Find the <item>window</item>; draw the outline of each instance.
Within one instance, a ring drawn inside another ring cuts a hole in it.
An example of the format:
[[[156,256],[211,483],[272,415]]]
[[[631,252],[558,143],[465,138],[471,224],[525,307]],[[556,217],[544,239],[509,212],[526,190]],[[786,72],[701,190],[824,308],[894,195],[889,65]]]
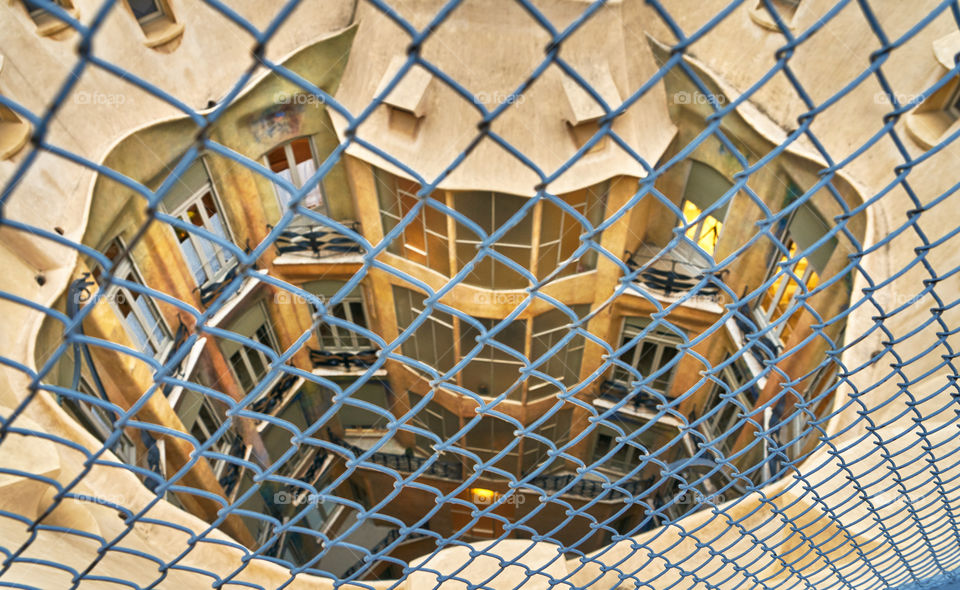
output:
[[[542,202],[536,278],[542,280],[552,273],[580,247],[580,236],[587,231],[587,227],[580,219],[549,199]],[[555,197],[574,210],[595,228],[602,222],[610,183],[603,183],[572,193]],[[597,251],[591,249],[576,260],[570,262],[554,276],[558,278],[593,269],[596,265]],[[595,236],[593,240],[599,243],[601,236]]]
[[[147,295],[123,285],[112,284],[103,297],[112,304],[122,319],[129,335],[138,349],[149,356],[159,358],[172,343],[170,332],[151,298]],[[121,258],[125,248],[119,240],[114,240],[109,245],[103,254],[114,263],[112,277],[143,287],[144,283],[128,257]],[[103,284],[102,270],[97,268],[93,274],[98,284]]]
[[[529,201],[527,197],[483,191],[465,191],[454,194],[455,209],[475,223],[489,236],[507,223]],[[527,287],[528,281],[524,276],[488,254],[476,262],[474,269],[465,279],[466,283],[485,288],[502,289],[519,289]],[[533,218],[532,210],[494,243],[492,250],[511,260],[524,269],[530,269]],[[460,269],[479,256],[478,248],[483,238],[465,225],[456,223],[456,254]]]
[[[41,34],[51,34],[67,26],[65,23],[37,3],[31,0],[22,0],[23,4],[31,18],[37,26]],[[75,8],[70,0],[51,0],[51,2],[58,5],[68,12],[73,13]]]
[[[625,473],[631,471],[659,450],[662,445],[680,434],[676,429],[653,422],[645,422],[619,421],[618,425],[626,435],[621,435],[615,430],[605,425],[599,426],[594,448],[593,461],[598,469]],[[656,461],[668,462],[670,457],[662,452],[656,455]],[[614,453],[605,461],[604,457],[612,451]],[[617,437],[625,439],[617,443]]]
[[[447,220],[447,215],[426,204],[414,218],[405,225],[399,237],[392,241],[388,248],[390,252],[407,258],[414,262],[424,265],[445,275],[450,275],[450,259]],[[375,169],[375,178],[384,236],[393,230],[410,212],[420,200],[416,193],[421,189],[416,183],[400,178],[381,170]]]
[[[330,352],[354,352],[371,349],[373,345],[369,339],[352,329],[321,321],[317,326],[320,345],[322,350]],[[339,302],[328,309],[328,314],[362,328],[368,328],[367,317],[361,288],[357,287]],[[322,300],[334,297],[345,283],[333,281],[316,281],[303,286],[307,290],[316,295]]]
[[[684,224],[689,226],[684,235],[711,256],[714,253],[722,226],[721,222],[711,215],[705,215],[694,203],[684,200],[683,207]]]
[[[644,380],[644,390],[651,390],[667,396],[678,364],[676,357],[679,351],[677,347],[682,341],[680,337],[665,328],[658,325],[641,340],[631,344],[634,339],[643,332],[649,322],[641,318],[626,318],[622,332],[621,347],[631,346],[620,355],[620,361],[632,367],[639,375],[639,379]],[[614,380],[629,385],[638,379],[632,371],[620,366],[614,366]]]
[[[172,48],[172,42],[180,38],[184,30],[184,26],[177,23],[168,0],[126,0],[127,5],[145,35],[145,43],[148,47],[155,48],[165,47]]]
[[[429,401],[418,413],[414,415],[411,421],[413,425],[435,434],[439,439],[444,440],[452,438],[460,429],[460,421],[458,416],[435,401]],[[428,455],[434,454],[433,441],[427,437],[417,434],[416,439],[416,446],[423,454]],[[409,396],[411,409],[415,407],[422,402],[423,396],[410,392]],[[457,446],[462,446],[462,440],[457,443]]]
[[[513,473],[517,471],[519,455],[519,444],[516,444],[515,426],[509,422],[494,416],[484,415],[477,419],[464,419],[464,425],[472,421],[473,425],[466,433],[462,440],[464,447],[479,456],[482,461],[489,461],[513,442],[513,447],[500,459],[491,465],[495,467]],[[474,462],[468,458],[468,464]]]
[[[262,349],[251,347],[231,340],[222,342],[221,347],[231,366],[241,388],[247,393],[254,388],[267,374],[270,362],[269,356]],[[248,338],[275,352],[279,349],[275,336],[269,322],[269,317],[262,302],[252,306],[239,318],[230,324],[229,329],[237,334]]]
[[[230,240],[225,221],[208,175],[202,162],[198,162],[183,175],[178,183],[170,189],[163,202],[172,215],[191,225],[204,230],[226,241]],[[235,258],[224,246],[195,232],[174,228],[175,235],[188,266],[198,286],[203,286],[216,280],[230,267]]]
[[[684,235],[708,254],[713,257],[731,197],[724,198],[733,186],[731,182],[717,170],[703,163],[693,160],[688,173],[681,207],[683,218],[679,220],[681,227],[685,227]],[[709,209],[711,213],[703,213]],[[715,205],[722,201],[721,206]]]
[[[389,415],[390,409],[386,387],[383,383],[372,381],[365,384],[352,393],[348,400],[344,400],[337,414],[344,429],[355,430],[385,430],[390,420],[387,416],[353,405],[351,401],[362,401],[384,409],[385,413]],[[343,384],[344,388],[348,384]]]
[[[944,110],[954,119],[960,119],[960,83],[957,83],[944,105]]]
[[[335,351],[355,351],[369,349],[371,345],[369,339],[352,330],[325,322],[321,322],[318,327],[320,341],[324,350]],[[353,297],[334,305],[331,311],[333,316],[361,327],[367,328],[365,311],[362,297]]]
[[[447,371],[454,366],[454,351],[453,318],[447,313],[433,309],[427,318],[401,345],[402,354],[419,361],[439,371]],[[418,316],[425,313],[424,295],[406,288],[394,286],[393,290],[399,327],[401,331],[409,327]]]
[[[68,395],[61,396],[62,406],[78,423],[103,444],[114,431],[115,415],[105,408]],[[135,443],[123,431],[111,449],[121,462],[133,465],[137,465],[137,455]],[[100,397],[86,380],[81,378],[78,387],[79,393],[94,398]]]
[[[817,286],[820,276],[837,245],[837,238],[830,238],[812,252],[811,247],[829,231],[829,227],[809,203],[804,203],[779,223],[774,232],[788,253],[783,256],[778,248],[772,254],[766,281],[776,277],[760,299],[757,309],[761,326],[768,326],[782,319],[780,323],[770,329],[768,335],[786,343],[802,316],[801,298]],[[788,202],[797,198],[802,192],[793,184],[788,189]],[[807,254],[796,259],[803,251]]]
[[[572,320],[561,310],[551,310],[534,318],[531,345],[531,362],[537,362],[543,357],[567,335]],[[579,375],[584,345],[584,337],[576,335],[544,362],[537,367],[538,370],[558,380],[567,388],[571,388],[579,382]],[[552,383],[531,377],[527,397],[528,401],[557,394],[557,389]],[[575,305],[570,307],[577,316],[582,318],[589,313],[589,305]]]
[[[475,354],[461,371],[463,387],[481,396],[488,397],[497,397],[509,391],[509,398],[514,399],[521,399],[523,383],[517,383],[521,376],[520,371],[525,363],[512,354],[501,348],[489,345],[485,345],[474,353],[474,349],[479,345],[477,339],[483,334],[478,328],[467,321],[461,319],[459,335],[461,358]],[[526,320],[514,320],[487,338],[512,349],[523,356],[525,347]],[[491,332],[502,320],[484,318],[472,318],[482,326],[484,332]]]
[[[753,377],[743,365],[742,357],[720,369],[718,377],[714,377],[715,383],[707,397],[703,412],[705,416],[709,415],[702,425],[709,440],[723,439],[714,448],[726,455],[732,448],[739,430],[737,424],[741,419],[745,407],[748,411],[759,396],[755,385],[748,385]],[[728,353],[724,359],[724,363],[729,362],[730,356]],[[744,388],[731,397],[731,392]]]
[[[226,414],[220,408],[220,403],[198,392],[188,390],[180,398],[176,409],[178,415],[191,434],[202,444],[209,440],[222,425]],[[238,440],[239,436],[233,428],[229,427],[208,449],[205,453],[231,454],[231,449]],[[208,457],[217,479],[222,476],[227,466],[226,461]]]
[[[308,137],[302,137],[290,141],[277,147],[266,155],[267,165],[271,171],[293,185],[296,189],[300,189],[309,181],[318,169],[318,162],[312,139]],[[321,179],[314,184],[301,202],[305,207],[325,213],[324,208],[324,198]],[[278,183],[274,183],[275,188],[282,215],[288,207],[293,196]]]
[[[156,21],[169,17],[169,10],[161,0],[127,0],[130,8],[138,22],[145,27]]]
[[[538,468],[547,461],[552,461],[547,471],[562,467],[564,463],[563,459],[559,458],[550,459],[547,455],[552,448],[529,435],[523,439],[523,446],[522,469],[525,474]],[[564,409],[558,411],[533,431],[538,435],[553,442],[558,449],[569,440],[571,427],[572,409]]]

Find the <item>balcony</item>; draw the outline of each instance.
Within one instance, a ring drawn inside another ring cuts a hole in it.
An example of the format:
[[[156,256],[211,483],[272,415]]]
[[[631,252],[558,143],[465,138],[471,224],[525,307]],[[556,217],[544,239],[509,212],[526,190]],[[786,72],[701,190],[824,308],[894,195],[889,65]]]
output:
[[[283,262],[294,262],[298,259],[316,260],[321,259],[338,259],[351,260],[358,259],[364,250],[361,244],[325,225],[315,224],[296,224],[289,225],[276,239],[275,245],[279,260]],[[346,222],[345,224],[354,232],[360,233],[361,229],[359,222]],[[273,225],[267,225],[268,232],[273,230]]]
[[[649,244],[641,244],[636,251],[626,251],[624,262],[631,272],[643,268],[632,280],[645,291],[650,291],[667,299],[672,299],[685,296],[705,277],[714,265],[712,260],[697,250],[693,245],[686,241],[681,241],[665,252],[661,247]],[[708,302],[717,303],[720,298],[720,288],[714,284],[707,283],[696,290],[693,295]],[[726,271],[721,271],[721,278]]]

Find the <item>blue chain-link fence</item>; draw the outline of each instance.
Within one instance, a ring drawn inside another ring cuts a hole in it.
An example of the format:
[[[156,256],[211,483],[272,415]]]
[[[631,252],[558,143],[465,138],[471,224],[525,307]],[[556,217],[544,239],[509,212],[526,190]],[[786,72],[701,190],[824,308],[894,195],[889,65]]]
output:
[[[228,92],[202,108],[98,53],[98,34],[115,17],[139,24],[150,47],[180,51],[186,8],[166,2],[71,3],[33,0],[9,6],[41,28],[65,22],[76,60],[42,112],[0,93],[5,136],[30,140],[12,155],[2,197],[12,279],[28,275],[31,285],[4,283],[0,295],[12,312],[4,335],[27,353],[0,358],[9,376],[0,431],[2,585],[13,587],[196,585],[282,587],[319,576],[338,586],[425,588],[456,580],[471,588],[514,588],[526,583],[573,588],[874,588],[922,586],[951,580],[960,557],[955,466],[956,389],[950,214],[956,180],[946,155],[957,134],[957,62],[916,65],[930,74],[906,97],[886,73],[912,67],[897,56],[937,26],[933,54],[952,56],[960,14],[956,1],[907,7],[876,1],[760,0],[692,7],[682,2],[442,4],[418,9],[372,0],[348,8],[349,20],[307,57],[269,58],[300,2],[259,7],[258,25],[224,2],[204,1],[254,48]],[[50,135],[66,104],[104,98],[86,72],[106,73],[179,112],[174,124],[117,133],[107,154],[67,150]],[[468,36],[523,16],[537,56],[511,89],[468,87],[461,73],[516,65],[506,53],[465,53],[456,72],[433,61],[430,43],[449,26]],[[64,175],[93,174],[88,218],[75,234],[19,218],[10,205],[29,195],[43,157],[59,163]],[[451,104],[467,105],[472,121],[445,120],[470,134],[450,143],[429,126]],[[528,119],[527,141],[567,141],[550,167],[511,140]],[[406,39],[375,81],[365,74],[387,33]],[[597,22],[637,42],[614,56],[601,47]],[[852,57],[837,75],[823,44],[805,52],[827,34]],[[479,160],[489,182],[456,174],[487,146],[501,155]],[[52,254],[47,270],[19,270],[31,248]],[[452,565],[440,553],[469,545],[472,558]],[[578,35],[587,35],[597,50],[564,52]],[[848,113],[850,133],[829,116],[831,109]],[[535,122],[558,114],[550,137]],[[639,46],[650,71],[630,65]],[[553,553],[515,549],[519,539]],[[253,130],[251,141],[240,140],[239,120]],[[737,27],[755,27],[757,38],[736,35]],[[938,182],[914,181],[919,167]],[[227,559],[195,561],[222,550]]]

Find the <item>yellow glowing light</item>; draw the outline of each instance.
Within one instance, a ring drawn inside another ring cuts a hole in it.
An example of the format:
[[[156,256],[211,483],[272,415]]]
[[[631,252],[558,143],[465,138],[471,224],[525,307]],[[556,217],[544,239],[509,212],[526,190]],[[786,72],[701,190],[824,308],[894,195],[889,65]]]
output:
[[[711,215],[706,215],[702,220],[702,224],[694,225],[687,229],[685,235],[711,256],[714,252],[719,234],[723,224]],[[693,223],[702,216],[703,212],[693,203],[686,200],[683,204],[683,212],[685,223],[689,224]],[[699,235],[696,234],[699,226]]]
[[[475,502],[481,504],[488,504],[494,501],[498,496],[498,494],[492,490],[481,488],[472,488],[471,491]]]

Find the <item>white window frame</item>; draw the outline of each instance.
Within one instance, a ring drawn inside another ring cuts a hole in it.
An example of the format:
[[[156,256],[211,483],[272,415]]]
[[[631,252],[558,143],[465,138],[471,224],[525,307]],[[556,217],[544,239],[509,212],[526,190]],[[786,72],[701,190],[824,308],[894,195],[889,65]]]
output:
[[[494,251],[519,264],[521,263],[508,254],[506,249],[521,249],[526,251],[526,263],[527,267],[532,264],[534,249],[534,243],[531,229],[531,241],[525,244],[521,243],[498,241],[491,246]],[[509,197],[514,196],[507,193],[500,193],[496,191],[475,191],[489,194],[490,204],[491,231],[488,236],[500,229],[496,225],[496,204],[499,196]],[[460,232],[456,232],[454,242],[455,252],[459,253],[461,245],[472,247],[471,251],[477,248],[482,244],[482,240],[471,232],[464,238],[460,238]],[[492,285],[494,289],[506,289],[495,284],[496,264],[505,264],[499,261],[491,263],[489,280],[487,284]],[[458,268],[452,271],[457,272],[466,264],[460,262],[458,253]],[[471,220],[478,225],[485,225],[475,220]],[[585,212],[586,199],[583,204]],[[478,272],[476,268],[471,274]],[[517,212],[514,212],[511,217],[515,216]]]
[[[356,352],[373,348],[373,342],[368,338],[350,329],[326,322],[321,321],[317,326],[316,333],[322,351],[337,352]],[[358,293],[346,296],[338,303],[328,310],[327,314],[369,330],[369,316],[362,290]],[[359,303],[363,311],[364,323],[358,323],[354,317],[350,303]],[[326,345],[321,329],[321,325],[326,326],[333,338],[338,344],[332,347]],[[338,308],[343,310],[343,318],[334,312]],[[320,297],[321,301],[326,302],[324,298]]]
[[[591,461],[598,470],[614,473],[627,473],[637,465],[637,459],[640,449],[629,441],[618,443],[616,439],[619,436],[615,430],[605,425],[597,429],[597,435],[594,441]],[[611,439],[609,447],[603,454],[607,454],[619,444],[621,445],[617,451],[602,463],[598,463],[602,457],[597,448],[600,436],[605,436]],[[622,462],[616,459],[617,453],[626,452],[626,459]],[[636,430],[646,427],[646,424],[636,426]]]
[[[709,213],[707,213],[696,204],[688,199],[682,199],[680,206],[682,216],[687,202],[700,211],[699,220],[695,225],[687,227],[689,222],[683,215],[679,221],[679,227],[686,227],[683,235],[697,246],[705,250],[700,244],[704,236],[703,229],[708,219],[713,219],[719,228],[712,242],[711,250],[707,253],[713,256],[721,234],[725,219],[722,220]],[[690,237],[691,229],[695,237]],[[726,210],[729,212],[729,205]]]
[[[128,303],[133,312],[150,345],[154,350],[154,358],[161,359],[165,357],[167,352],[174,344],[171,330],[150,296],[140,293],[135,293],[126,287],[113,282],[102,296],[109,301],[115,313],[121,320],[128,335],[135,344],[139,346],[138,338],[130,327],[117,304],[118,296],[123,297]],[[129,254],[123,255],[126,251],[126,244],[118,237],[107,244],[115,243],[120,248],[122,259],[118,261],[111,261],[115,265],[110,273],[113,277],[135,283],[146,288],[142,276],[131,259]],[[143,314],[143,310],[134,303],[135,295],[143,297],[150,312],[154,317],[161,333],[162,340],[157,338],[152,332],[146,329],[149,324]]]
[[[539,332],[533,332],[531,328],[535,325],[537,317],[530,319],[531,333],[531,342],[549,337],[549,343],[544,347],[548,350],[566,335],[569,329],[569,325],[562,324]],[[586,339],[580,335],[575,335],[567,345],[538,367],[539,371],[547,373],[544,369],[556,355],[562,355],[562,361],[565,367],[570,355],[579,351],[581,355],[580,365],[582,368],[582,354],[585,349]],[[554,384],[538,378],[535,383],[530,379],[528,387],[528,395],[545,388],[555,388]],[[562,374],[558,375],[552,374],[550,376],[568,388],[576,384],[563,383],[567,375]],[[559,338],[553,338],[559,333]],[[537,359],[529,359],[532,361]]]
[[[755,309],[755,315],[761,330],[768,328],[774,321],[780,321],[778,325],[771,327],[766,333],[767,337],[774,338],[784,345],[781,336],[790,318],[781,320],[783,316],[773,319],[774,314],[778,307],[778,303],[783,297],[785,290],[791,283],[795,283],[796,269],[801,260],[806,260],[806,266],[793,293],[786,305],[785,309],[789,309],[795,305],[804,291],[812,273],[816,272],[811,261],[806,257],[802,257],[785,266],[781,266],[783,255],[778,247],[773,254],[773,258],[763,283],[765,283],[778,274],[782,276],[767,309],[763,308],[766,291],[758,297]],[[782,232],[782,236],[778,239],[788,252],[796,243],[789,233],[790,222],[793,218],[792,213]],[[802,305],[792,312],[799,314],[802,310]]]
[[[319,168],[320,164],[313,136],[307,135],[294,138],[273,147],[264,154],[263,160],[267,169],[271,168],[269,157],[273,152],[282,149],[287,163],[291,184],[298,190],[302,188],[304,183],[307,179],[300,179],[294,154],[292,144],[296,141],[305,139],[307,141],[314,168],[314,175]],[[324,178],[321,178],[316,188],[319,194],[320,202],[318,206],[307,206],[305,198],[301,205],[324,215],[328,215],[327,197],[324,186]],[[293,196],[271,179],[271,183],[274,188],[281,215],[282,216]],[[273,172],[274,175],[280,172]]]
[[[404,341],[403,346],[411,344],[414,351],[414,355],[406,351],[405,355],[430,365],[435,365],[437,360],[440,359],[440,352],[437,348],[437,339],[435,331],[438,325],[450,330],[453,338],[456,338],[456,332],[452,323],[446,323],[432,313],[427,316],[426,324],[422,324],[418,330],[423,329],[426,325],[430,326],[433,351],[430,363],[426,363],[419,351],[419,345],[416,339],[412,335]],[[413,305],[411,296],[410,306],[414,315],[419,315],[425,313],[427,309]],[[409,291],[411,294],[416,292]]]
[[[81,426],[102,443],[114,432],[114,426],[112,420],[107,410],[86,402],[82,399],[63,396],[64,401],[68,404],[67,411],[72,414],[76,412],[80,414],[78,418],[82,418],[92,426],[93,430],[87,427],[81,422]],[[136,465],[137,459],[137,451],[134,443],[122,430],[118,439],[118,447],[113,451],[120,461],[132,465]],[[85,378],[81,377],[78,386],[79,392],[94,398],[101,398]]]
[[[720,424],[725,410],[722,408],[701,423],[709,440],[716,440],[719,436],[727,433],[740,419],[740,409],[723,424]],[[746,381],[744,382],[736,375],[733,365],[744,360],[742,356],[724,367],[720,373],[720,380],[732,391],[736,391],[751,380],[752,374],[744,364],[739,365]],[[721,400],[721,395],[725,393],[723,386],[719,383],[714,382],[701,415],[705,415],[715,408]],[[735,441],[735,435],[728,435],[719,445],[718,451],[725,454],[729,451],[731,446]],[[746,391],[740,390],[735,397],[745,407],[749,409],[754,406]],[[722,402],[735,405],[729,397]],[[729,361],[729,357],[723,361]]]
[[[662,368],[660,363],[663,356],[664,348],[669,347],[676,349],[675,359],[680,355],[679,345],[684,342],[680,337],[668,335],[656,330],[636,342],[630,361],[621,357],[621,361],[639,371],[637,367],[644,343],[653,344],[656,348],[651,365],[655,367],[654,372]],[[623,346],[625,341],[631,340],[643,332],[645,327],[630,325],[629,320],[638,318],[624,317],[621,324],[619,347]],[[671,391],[679,363],[679,359],[668,372],[668,380],[663,391],[654,388],[652,381],[645,384],[644,388],[660,393],[667,397]],[[630,389],[630,383],[633,379],[632,375],[621,367],[614,365],[613,370],[613,380],[626,385]],[[650,375],[643,375],[644,379]]]
[[[207,184],[199,189],[174,210],[168,212],[172,217],[176,217],[188,225],[195,227],[200,227],[212,234],[218,235],[217,231],[212,226],[202,202],[204,196],[209,193],[220,217],[222,227],[225,235],[221,236],[228,241],[233,242],[232,232],[227,221],[222,203],[211,179],[205,162],[201,158],[201,163],[207,178]],[[229,272],[232,264],[236,259],[228,250],[199,236],[191,231],[187,231],[188,237],[197,254],[204,272],[207,278],[202,284],[198,282],[198,286],[205,286],[216,282]],[[209,242],[215,248],[214,255],[221,267],[214,273],[210,267],[211,261],[202,255],[203,251],[202,242]],[[202,220],[202,226],[195,226],[187,217],[187,210],[196,204]],[[170,226],[186,263],[187,258],[179,239],[176,235],[176,228]]]
[[[227,358],[229,365],[238,385],[242,388],[242,382],[232,360],[234,355],[239,354],[245,369],[251,378],[252,388],[256,386],[258,382],[264,376],[257,376],[249,357],[250,353],[258,355],[263,367],[269,372],[270,359],[264,352],[258,349],[249,347],[241,343],[239,348]],[[262,301],[257,303],[260,308],[265,321],[255,329],[253,334],[242,334],[247,338],[261,343],[267,346],[275,352],[279,350],[277,339],[272,327],[269,314]],[[269,343],[264,343],[256,338],[256,334],[261,328],[265,329]]]
[[[555,260],[550,260],[548,269],[544,276],[549,274],[559,267],[561,263],[570,256],[572,252],[564,256],[562,249],[563,239],[570,226],[566,224],[569,218],[570,223],[580,229],[582,234],[583,226],[563,208],[548,200],[544,200],[540,212],[536,214],[542,221],[543,215],[542,207],[550,205],[558,208],[561,212],[561,226],[555,240],[541,241],[537,246],[537,266],[539,275],[547,256],[542,256],[546,249],[553,245],[557,247]],[[590,198],[589,189],[584,189],[583,194],[583,200],[575,205],[568,204],[562,197],[556,196],[559,200],[563,201],[583,217],[588,218],[587,208]],[[602,143],[598,141],[598,147]]]
[[[486,344],[476,355],[471,358],[468,364],[481,363],[490,367],[491,373],[500,370],[519,375],[519,370],[526,364],[492,345]],[[472,318],[483,325],[483,329],[478,331],[490,332],[503,320],[490,318]],[[465,359],[467,355],[478,343],[470,340],[465,347],[461,347],[461,356],[456,360],[459,362]],[[514,319],[511,323],[520,321],[525,335],[530,319]],[[461,322],[459,333],[454,336],[463,342],[463,327],[465,322]],[[487,397],[495,397],[501,394],[489,392],[485,395],[476,390],[475,394]],[[523,389],[517,388],[510,395],[511,399],[516,394],[520,394]],[[506,358],[499,358],[496,352],[502,352]],[[517,352],[524,353],[523,346]],[[493,336],[493,340],[497,340],[497,336]],[[471,324],[469,329],[475,329]],[[460,374],[466,370],[466,365]],[[503,333],[502,329],[498,335]]]
[[[202,434],[202,439],[198,439],[201,444],[205,442],[224,424],[212,404],[211,399],[206,396],[202,396],[201,407],[198,411],[194,422],[190,429],[191,433],[197,426]],[[212,446],[207,452],[228,455],[234,439],[239,435],[234,432],[232,428],[228,428]],[[218,480],[222,475],[227,463],[225,460],[207,457]],[[212,420],[212,424],[204,420],[204,409]]]
[[[807,425],[810,418],[804,412],[795,410],[795,415],[786,423],[781,425],[780,429],[785,430],[786,440],[778,441],[781,445],[792,440],[784,449],[791,461],[797,459],[802,451],[805,444],[805,439],[816,434],[816,430],[807,434],[803,439],[798,438],[800,434]],[[803,393],[805,403],[811,401],[829,383],[835,380],[840,368],[834,363],[830,363],[819,370],[808,388]],[[814,408],[810,408],[812,414]]]

